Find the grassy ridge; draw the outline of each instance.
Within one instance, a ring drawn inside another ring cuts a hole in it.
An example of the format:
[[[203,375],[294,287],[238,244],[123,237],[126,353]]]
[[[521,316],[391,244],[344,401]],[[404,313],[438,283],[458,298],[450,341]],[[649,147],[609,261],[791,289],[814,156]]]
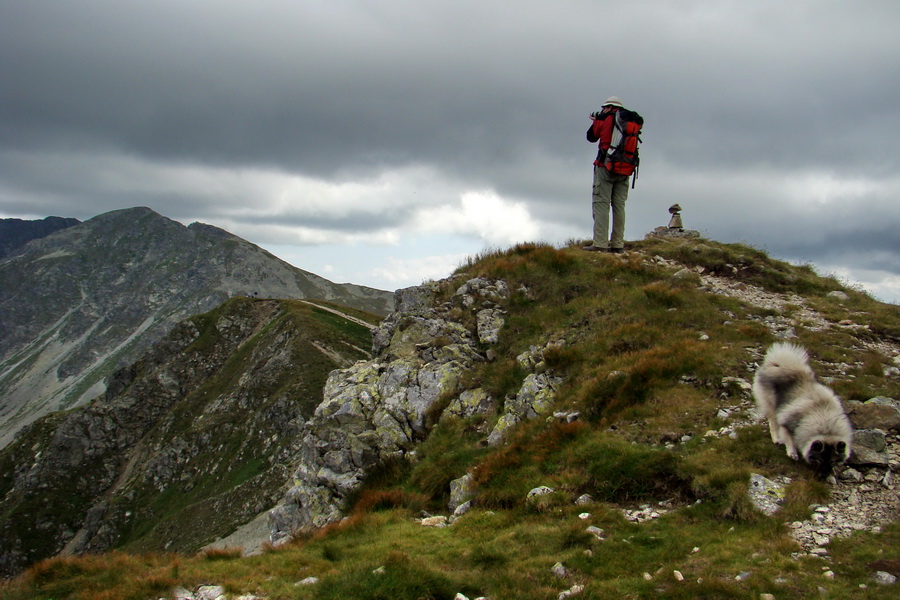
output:
[[[888,359],[863,347],[861,341],[900,337],[900,312],[809,268],[770,259],[762,252],[742,245],[654,240],[636,243],[635,250],[624,256],[580,252],[577,243],[562,249],[531,243],[475,257],[457,270],[460,276],[505,279],[512,293],[495,358],[466,374],[466,388],[483,387],[499,400],[515,394],[525,375],[515,358],[530,347],[561,339],[566,343],[545,353],[546,367],[565,377],[556,409],[581,412],[582,420],[567,424],[537,419],[520,424],[499,448],[482,443],[499,415],[440,420],[418,449],[416,461],[382,465],[358,494],[349,518],[294,543],[248,559],[229,551],[190,556],[121,554],[45,561],[0,589],[3,599],[144,598],[169,595],[174,586],[220,583],[231,594],[251,593],[278,599],[383,599],[452,598],[457,594],[523,599],[553,598],[576,583],[586,586],[579,598],[758,598],[763,592],[786,598],[878,598],[885,592],[867,580],[876,565],[900,565],[900,524],[889,524],[880,533],[862,532],[829,545],[830,560],[791,557],[798,550],[785,522],[807,518],[814,503],[827,502],[830,490],[771,443],[763,424],[741,429],[737,437],[705,438],[703,432],[728,424],[718,408],[733,408],[733,418],[746,418],[746,394],[726,377],[752,378],[753,361],[775,338],[765,323],[767,317],[800,315],[799,306],[765,310],[700,289],[698,273],[717,274],[776,293],[796,293],[833,324],[848,319],[868,328],[812,328],[799,319],[794,327],[799,341],[810,349],[816,370],[835,375],[838,362],[849,373],[832,384],[846,400],[864,400],[877,395],[900,398],[900,382],[882,375]],[[415,522],[423,510],[445,515],[450,481],[471,471],[476,485],[475,508],[449,528],[429,528]],[[783,511],[769,518],[751,507],[745,492],[750,472],[791,477]],[[622,508],[667,506],[661,517],[639,524],[626,520]],[[536,501],[526,501],[528,490],[543,484],[555,490]],[[560,561],[570,574],[562,581],[549,570]],[[673,268],[657,257],[691,268],[675,278]],[[850,295],[844,303],[827,296],[837,289]],[[310,575],[319,578],[317,585],[296,585]],[[448,298],[456,287],[448,283],[438,292]],[[586,506],[574,503],[583,493],[593,498]],[[603,530],[602,539],[585,530],[589,525]]]
[[[248,500],[265,492],[268,498],[284,484],[272,471],[272,447],[266,441],[281,435],[288,423],[279,421],[309,416],[319,401],[328,374],[339,365],[316,349],[313,345],[340,346],[344,354],[355,360],[366,356],[358,348],[372,342],[366,328],[301,301],[280,301],[280,310],[275,318],[268,320],[228,358],[222,367],[201,386],[178,403],[171,417],[147,435],[150,445],[164,445],[167,440],[207,436],[216,442],[199,446],[199,452],[180,469],[190,474],[189,487],[171,486],[161,491],[148,482],[137,488],[132,510],[139,516],[118,546],[134,552],[160,548],[177,539],[175,547],[183,549],[196,548],[220,535],[229,533],[234,521],[222,517],[232,512],[221,508],[226,497],[235,505],[248,504]],[[202,335],[192,344],[192,351],[212,351],[221,333],[214,325],[222,316],[234,318],[236,311],[231,302],[200,317]],[[272,368],[267,365],[273,359],[273,351],[288,361],[284,368]],[[275,412],[278,405],[287,403],[292,407],[288,412]],[[243,381],[248,373],[257,373],[252,385]],[[196,531],[203,531],[207,536],[199,540]],[[253,301],[237,300],[252,307]],[[229,398],[228,404],[220,404],[221,398]]]
[[[124,371],[120,393],[66,413],[54,413],[37,422],[0,453],[0,539],[7,549],[14,549],[29,562],[55,554],[84,523],[87,511],[96,506],[102,511],[106,538],[113,547],[136,552],[169,549],[190,552],[229,532],[277,500],[291,464],[281,440],[292,439],[300,422],[309,416],[321,399],[321,392],[330,371],[365,357],[372,338],[368,328],[301,301],[272,301],[236,297],[210,312],[191,319],[199,336],[181,336],[193,327],[185,324],[143,360]],[[77,463],[61,470],[55,465],[66,458],[65,442],[59,442],[57,427],[76,417],[76,428],[106,431],[110,439],[104,438]],[[168,402],[157,381],[176,381],[180,394],[159,414],[148,414],[160,402]],[[104,425],[113,417],[117,423],[115,431]],[[246,323],[239,335],[233,324]],[[124,437],[110,442],[116,431]]]

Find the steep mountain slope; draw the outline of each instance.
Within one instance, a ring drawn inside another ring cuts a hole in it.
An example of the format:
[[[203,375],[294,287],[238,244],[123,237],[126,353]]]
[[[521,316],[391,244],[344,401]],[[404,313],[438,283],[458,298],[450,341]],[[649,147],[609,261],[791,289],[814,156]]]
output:
[[[56,217],[51,216],[41,220],[0,219],[0,260],[13,253],[30,241],[44,237],[62,229],[76,225],[80,223],[77,219]]]
[[[8,575],[35,560],[59,553],[100,552],[116,547],[192,550],[205,537],[210,542],[274,504],[289,473],[293,449],[302,422],[316,408],[327,373],[367,356],[372,332],[362,319],[376,320],[360,312],[347,319],[332,308],[299,301],[242,299],[232,299],[213,311],[182,322],[138,362],[115,373],[105,396],[82,408],[53,414],[28,428],[0,454],[0,571]]]
[[[198,223],[185,227],[144,207],[107,213],[32,242],[0,264],[0,447],[22,426],[49,412],[77,405],[102,393],[107,378],[116,367],[134,360],[181,319],[210,310],[230,297],[318,298],[380,314],[389,312],[393,294],[350,284],[340,285],[290,266],[256,246],[219,229]]]
[[[202,585],[219,582],[230,597],[311,599],[479,597],[530,599],[577,596],[587,598],[821,598],[879,598],[875,574],[900,571],[900,498],[896,475],[900,467],[900,311],[802,266],[787,265],[751,248],[703,240],[651,239],[629,245],[626,255],[584,253],[576,244],[560,249],[530,243],[476,258],[445,280],[397,292],[396,309],[374,330],[372,356],[329,374],[318,407],[295,431],[282,496],[270,513],[269,530],[278,550],[247,558],[232,549],[191,556],[127,555],[56,559],[38,564],[3,590],[13,600],[35,597],[78,598],[185,597]],[[852,462],[826,484],[770,441],[766,426],[755,422],[749,388],[756,366],[769,344],[785,338],[808,347],[816,374],[842,397],[857,429]],[[48,447],[31,438],[15,442],[16,457],[1,456],[20,468],[1,515],[22,515],[40,499],[41,483],[23,475],[33,468],[38,475]],[[196,548],[210,539],[201,519],[191,531],[164,531],[149,544],[127,544],[124,549],[172,547]],[[72,519],[72,531],[102,520],[99,508]],[[763,477],[775,483],[760,506],[750,493]],[[53,439],[59,426],[46,419],[31,429]],[[253,373],[234,370],[232,379],[254,379]]]

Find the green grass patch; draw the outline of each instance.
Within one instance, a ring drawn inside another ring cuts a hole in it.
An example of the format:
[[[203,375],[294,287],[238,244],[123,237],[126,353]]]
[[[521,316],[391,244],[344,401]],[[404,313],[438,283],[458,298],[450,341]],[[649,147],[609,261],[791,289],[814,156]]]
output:
[[[670,452],[630,443],[617,436],[595,430],[578,422],[570,424],[554,424],[542,429],[530,424],[521,428],[510,442],[484,459],[474,470],[474,480],[478,487],[478,504],[485,507],[511,509],[526,505],[526,496],[532,488],[545,485],[562,493],[563,497],[551,498],[550,502],[571,502],[581,494],[589,494],[597,501],[628,503],[654,498],[659,499],[690,496],[690,484],[679,472],[677,456]]]

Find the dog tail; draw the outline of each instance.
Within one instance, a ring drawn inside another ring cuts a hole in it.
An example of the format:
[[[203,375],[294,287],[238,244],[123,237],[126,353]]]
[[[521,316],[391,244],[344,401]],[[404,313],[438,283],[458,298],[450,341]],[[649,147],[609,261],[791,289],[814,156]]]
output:
[[[802,382],[815,380],[814,374],[808,363],[808,354],[803,347],[791,343],[781,342],[772,345],[767,352],[762,366],[758,374],[766,383],[776,389]]]

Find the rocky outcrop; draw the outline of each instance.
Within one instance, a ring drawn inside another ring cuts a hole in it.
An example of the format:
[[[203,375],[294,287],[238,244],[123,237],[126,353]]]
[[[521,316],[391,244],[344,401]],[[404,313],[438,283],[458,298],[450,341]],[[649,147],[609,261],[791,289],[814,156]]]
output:
[[[481,390],[460,390],[460,377],[477,363],[488,359],[489,347],[496,342],[505,315],[501,304],[510,296],[505,282],[475,278],[458,287],[448,302],[437,304],[438,283],[400,290],[395,294],[396,309],[373,334],[373,358],[331,374],[325,388],[323,401],[305,426],[301,454],[292,486],[281,503],[269,513],[272,542],[278,542],[299,531],[320,527],[341,517],[346,497],[361,484],[371,466],[405,457],[426,435],[445,405],[452,406],[453,414],[468,415],[493,409],[493,401]]]
[[[521,388],[514,398],[507,399],[504,412],[488,437],[488,444],[494,446],[502,442],[510,428],[523,420],[544,416],[550,413],[559,386],[562,382],[561,378],[553,374],[548,368],[544,359],[544,352],[548,349],[562,346],[562,341],[555,341],[540,347],[534,346],[517,357],[517,362],[522,369],[529,372]]]
[[[102,394],[114,370],[135,360],[183,319],[214,309],[226,300],[237,296],[292,299],[321,299],[384,316],[392,309],[392,293],[348,284],[339,285],[285,263],[264,250],[221,229],[198,223],[186,227],[143,207],[108,213],[33,240],[0,263],[0,448],[23,426],[52,411],[76,407]]]
[[[900,403],[892,399],[881,397],[870,398],[867,402],[850,401],[846,402],[846,411],[856,429],[880,429],[900,432]]]

